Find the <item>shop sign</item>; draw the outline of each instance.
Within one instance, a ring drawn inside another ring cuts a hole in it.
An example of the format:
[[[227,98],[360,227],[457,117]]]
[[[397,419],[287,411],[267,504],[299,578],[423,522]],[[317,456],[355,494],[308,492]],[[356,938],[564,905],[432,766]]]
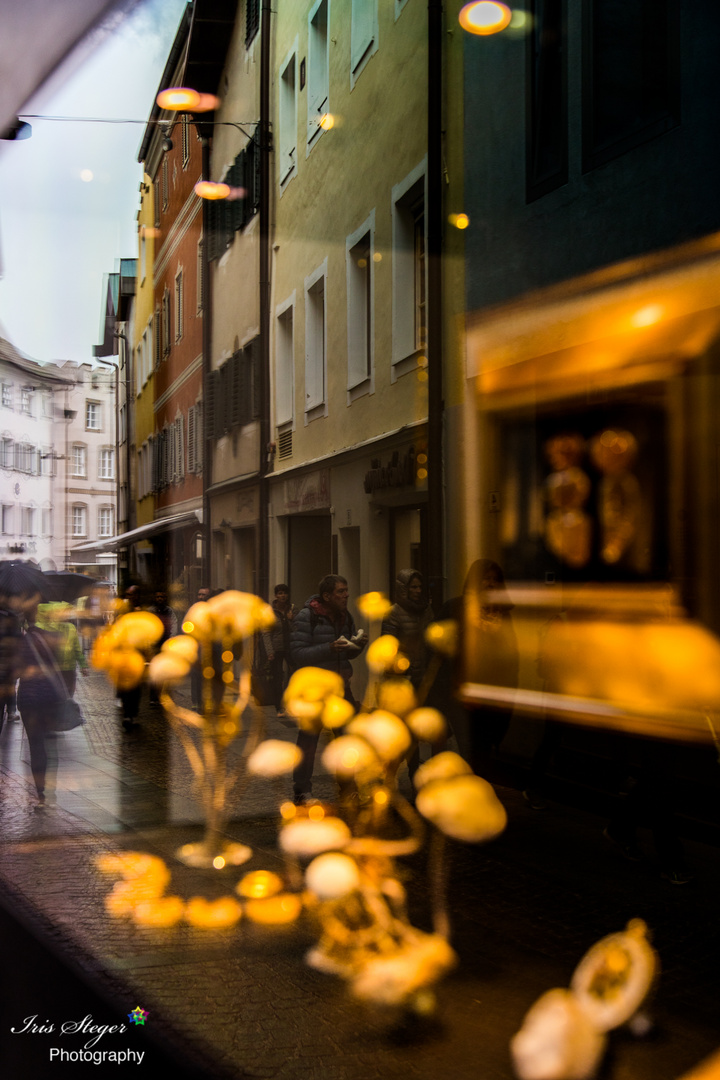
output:
[[[404,487],[415,483],[415,449],[413,445],[401,456],[400,451],[394,451],[386,466],[382,466],[380,458],[372,459],[370,469],[364,476],[364,489],[367,494],[372,494],[379,490]]]
[[[330,505],[330,482],[328,469],[324,469],[296,478],[286,479],[284,483],[285,513],[296,513],[321,509],[328,509]]]

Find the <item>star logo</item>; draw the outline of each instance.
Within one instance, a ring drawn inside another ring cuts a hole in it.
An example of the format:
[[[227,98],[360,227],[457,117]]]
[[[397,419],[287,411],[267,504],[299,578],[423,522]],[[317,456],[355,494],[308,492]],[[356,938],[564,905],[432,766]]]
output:
[[[144,1026],[149,1015],[149,1012],[137,1006],[133,1011],[127,1014],[130,1022],[139,1025]]]

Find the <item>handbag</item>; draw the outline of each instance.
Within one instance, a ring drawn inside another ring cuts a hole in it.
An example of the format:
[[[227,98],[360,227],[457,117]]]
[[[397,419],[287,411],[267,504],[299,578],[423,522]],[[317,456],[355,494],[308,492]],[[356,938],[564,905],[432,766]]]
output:
[[[85,718],[79,705],[74,699],[68,695],[65,683],[54,659],[51,659],[52,671],[43,659],[33,638],[32,633],[28,633],[26,637],[41,669],[46,678],[55,685],[60,699],[56,708],[50,711],[48,726],[49,730],[60,732],[68,731],[85,724]]]

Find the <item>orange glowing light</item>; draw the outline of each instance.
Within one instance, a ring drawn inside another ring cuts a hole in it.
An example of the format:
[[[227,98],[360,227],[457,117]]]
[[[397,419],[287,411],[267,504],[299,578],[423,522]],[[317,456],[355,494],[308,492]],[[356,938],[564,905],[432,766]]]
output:
[[[193,89],[181,87],[172,87],[159,92],[156,98],[156,103],[160,108],[171,111],[175,111],[196,110],[201,101],[201,95]]]
[[[280,807],[280,814],[284,820],[291,820],[297,815],[297,809],[293,803],[289,802],[285,802]]]
[[[638,328],[649,326],[654,324],[661,320],[663,316],[663,309],[661,305],[657,304],[649,304],[635,312],[631,318],[632,325]]]
[[[203,669],[203,677],[206,679],[211,679],[214,677],[215,673],[214,669],[209,666]]]
[[[222,675],[222,679],[224,683],[228,684],[233,682],[234,677],[232,671],[225,671]]]
[[[223,869],[226,864],[225,859],[221,856],[216,856],[213,860],[213,867],[216,869]]]
[[[388,793],[384,789],[380,789],[375,792],[373,799],[379,805],[383,805],[387,804],[388,800]]]
[[[196,195],[201,198],[209,200],[219,200],[228,198],[230,191],[230,187],[226,184],[207,181],[200,181],[195,185],[194,190]]]
[[[186,634],[191,634],[194,629],[194,625],[191,621],[187,621],[182,624],[182,629]]]
[[[272,897],[259,899],[254,898],[247,901],[245,911],[248,918],[252,921],[265,925],[280,925],[292,923],[298,918],[302,909],[302,900],[295,894],[286,893]]]
[[[231,663],[234,658],[232,650],[225,650],[222,654],[222,658],[223,662],[227,663]]]
[[[448,220],[450,224],[460,230],[464,230],[469,226],[470,220],[467,214],[463,213],[456,214],[454,213],[449,215]]]
[[[326,113],[320,118],[319,122],[319,126],[325,131],[331,130],[334,126],[335,120],[332,114]]]
[[[325,812],[323,807],[319,805],[314,805],[309,808],[308,813],[308,817],[312,820],[321,820],[325,817]]]
[[[496,0],[474,0],[462,8],[458,17],[461,27],[469,33],[484,36],[493,34],[504,30],[510,23],[513,14],[507,5]]]
[[[270,871],[260,870],[245,874],[236,887],[238,894],[244,897],[257,899],[271,897],[277,895],[283,888],[282,878]]]

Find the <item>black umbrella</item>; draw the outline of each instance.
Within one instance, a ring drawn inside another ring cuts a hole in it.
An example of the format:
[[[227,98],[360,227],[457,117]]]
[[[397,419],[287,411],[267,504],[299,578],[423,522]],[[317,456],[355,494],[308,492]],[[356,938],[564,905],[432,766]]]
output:
[[[55,592],[55,599],[73,603],[78,597],[88,595],[94,587],[102,586],[106,584],[88,575],[67,571],[45,571],[43,576],[51,580],[51,586]]]
[[[56,589],[51,579],[46,576],[35,563],[19,560],[1,560],[0,565],[0,597],[6,597],[29,598],[39,594],[43,601],[53,601],[61,598],[56,595]]]

